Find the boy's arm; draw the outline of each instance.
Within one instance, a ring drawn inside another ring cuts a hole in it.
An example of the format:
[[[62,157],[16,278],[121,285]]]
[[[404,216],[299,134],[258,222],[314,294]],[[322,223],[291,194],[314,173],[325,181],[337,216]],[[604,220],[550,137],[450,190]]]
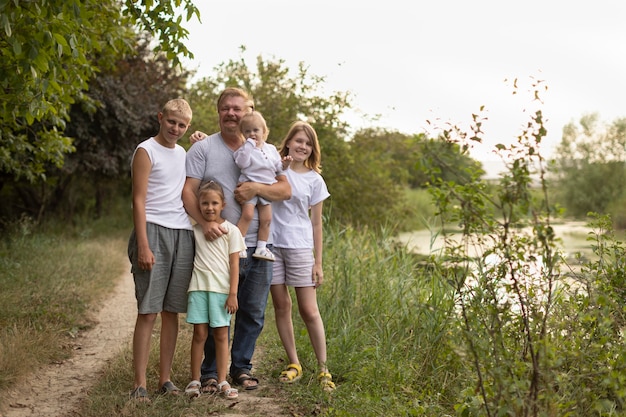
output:
[[[251,199],[256,196],[259,196],[270,201],[275,201],[288,200],[291,196],[291,187],[285,175],[280,175],[276,177],[277,182],[273,184],[266,184],[250,182],[239,183],[234,193],[237,201],[241,204]]]
[[[152,167],[150,159],[147,153],[144,149],[140,148],[135,151],[132,164],[132,187],[133,219],[135,232],[138,249],[138,266],[144,270],[151,270],[155,262],[154,255],[149,246],[147,235],[146,216],[146,209],[145,205],[147,196],[148,180]]]

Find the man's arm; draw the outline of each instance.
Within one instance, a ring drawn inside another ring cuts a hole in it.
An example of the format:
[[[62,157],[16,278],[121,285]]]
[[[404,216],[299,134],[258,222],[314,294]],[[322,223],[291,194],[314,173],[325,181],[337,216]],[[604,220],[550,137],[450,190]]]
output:
[[[182,194],[183,204],[186,211],[197,223],[202,224],[204,223],[199,207],[199,205],[196,193],[200,185],[201,181],[195,178],[187,177],[183,189]]]
[[[291,187],[285,175],[281,175],[276,177],[277,182],[271,185],[252,182],[246,182],[238,184],[234,192],[236,200],[241,204],[256,196],[259,196],[270,201],[275,201],[288,200],[291,196]]]
[[[201,180],[195,178],[187,177],[183,189],[182,196],[184,207],[187,212],[202,228],[205,238],[210,241],[214,240],[225,233],[218,223],[212,222],[206,222],[202,216],[200,209],[196,192],[201,184]]]

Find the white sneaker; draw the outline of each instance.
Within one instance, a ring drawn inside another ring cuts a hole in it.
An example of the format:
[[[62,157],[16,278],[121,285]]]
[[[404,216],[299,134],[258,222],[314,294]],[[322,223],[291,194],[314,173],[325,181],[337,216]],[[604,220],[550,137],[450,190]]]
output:
[[[272,262],[276,261],[275,260],[274,256],[270,250],[265,247],[266,248],[257,248],[253,254],[252,256],[255,258],[260,259],[266,260]]]

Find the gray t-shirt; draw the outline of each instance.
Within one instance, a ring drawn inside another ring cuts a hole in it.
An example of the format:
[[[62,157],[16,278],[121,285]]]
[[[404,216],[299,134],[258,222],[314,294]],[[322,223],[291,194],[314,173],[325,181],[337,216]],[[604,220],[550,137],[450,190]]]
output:
[[[191,178],[198,179],[203,182],[213,180],[220,184],[224,190],[226,201],[226,205],[222,213],[222,217],[232,223],[237,224],[241,215],[241,207],[234,197],[234,193],[240,174],[240,170],[234,162],[233,152],[225,143],[220,133],[215,133],[200,141],[193,144],[187,152],[186,161],[186,175]],[[255,247],[257,242],[258,216],[255,208],[254,218],[251,223],[245,238],[247,247]]]

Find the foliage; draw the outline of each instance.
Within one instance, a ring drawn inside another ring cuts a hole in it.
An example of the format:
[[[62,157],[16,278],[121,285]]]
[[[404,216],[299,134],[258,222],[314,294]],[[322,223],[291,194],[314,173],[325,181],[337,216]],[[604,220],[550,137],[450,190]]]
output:
[[[601,124],[597,114],[589,114],[582,117],[578,124],[570,123],[564,127],[562,139],[557,149],[553,169],[555,175],[556,197],[572,216],[583,217],[589,212],[610,213],[617,219],[621,219],[622,205],[618,203],[626,197],[624,190],[626,186],[625,172],[626,154],[626,118],[618,119],[606,126]]]
[[[155,134],[158,130],[157,115],[165,101],[171,98],[184,96],[187,72],[178,70],[162,55],[154,56],[148,46],[150,39],[136,39],[135,50],[100,72],[91,79],[85,98],[71,106],[70,114],[71,120],[66,127],[65,134],[74,139],[75,152],[66,156],[64,165],[60,168],[48,168],[46,181],[29,182],[25,181],[9,182],[5,185],[4,194],[15,193],[15,198],[8,199],[12,204],[4,208],[10,212],[3,213],[6,217],[13,211],[20,211],[39,220],[46,214],[55,213],[69,220],[86,211],[91,211],[96,217],[102,214],[103,206],[110,197],[122,190],[129,190],[129,166],[131,155],[139,142]]]
[[[577,415],[624,415],[626,411],[626,356],[623,348],[624,342],[623,328],[626,323],[626,310],[623,303],[626,292],[626,254],[623,244],[614,237],[611,216],[593,214],[589,223],[590,231],[587,239],[593,249],[594,259],[584,261],[579,271],[574,271],[568,276],[566,301],[557,305],[559,314],[550,321],[552,343],[556,344],[553,361],[558,367],[551,382],[561,391],[570,395],[562,395],[564,405],[573,410],[580,410]]]
[[[157,48],[178,63],[178,54],[191,56],[182,41],[188,33],[181,27],[181,16],[176,17],[174,7],[181,7],[181,0],[162,2],[125,0],[125,9],[120,2],[112,0],[98,1],[90,0],[82,2],[59,0],[24,1],[20,0],[1,0],[0,5],[0,19],[3,35],[0,39],[0,76],[2,87],[0,113],[0,172],[5,179],[24,179],[31,182],[45,177],[49,164],[58,167],[63,165],[65,155],[74,150],[72,139],[64,134],[65,126],[69,118],[70,106],[78,101],[89,103],[84,94],[89,82],[98,71],[106,68],[132,47],[135,36],[132,25],[137,23],[138,29],[158,33],[161,41]],[[199,13],[192,3],[186,0],[183,7],[188,18]]]
[[[319,289],[318,296],[321,314],[327,329],[329,366],[340,386],[327,407],[325,415],[336,416],[360,415],[365,416],[396,415],[419,416],[443,415],[447,413],[458,389],[463,359],[454,353],[454,292],[431,266],[430,260],[410,253],[403,247],[394,245],[393,235],[386,229],[381,235],[367,230],[332,228],[325,230],[325,254],[326,284]],[[315,359],[304,332],[297,332],[302,361],[313,372]],[[308,398],[318,397],[314,389],[299,388],[298,393]]]
[[[555,212],[550,207],[544,176],[543,159],[537,150],[546,133],[542,112],[538,108],[515,145],[497,145],[497,150],[507,163],[508,171],[500,180],[499,191],[495,199],[485,192],[484,185],[477,180],[462,184],[440,181],[434,183],[433,195],[442,214],[442,222],[457,222],[462,234],[455,240],[447,237],[446,253],[448,265],[457,272],[450,280],[456,290],[458,311],[461,317],[466,353],[474,368],[475,381],[464,390],[455,409],[462,415],[502,415],[531,416],[560,414],[559,395],[551,384],[553,365],[549,342],[547,321],[554,307],[555,289],[558,283],[560,257],[554,241],[554,235],[550,222]],[[532,182],[531,173],[534,166],[539,166],[539,177],[544,192],[543,199],[533,200],[529,191]],[[541,81],[533,84],[537,98],[542,87]],[[480,132],[476,127],[471,138],[477,138]],[[496,211],[487,210],[491,205]]]
[[[546,133],[542,111],[537,108],[514,146],[497,145],[497,150],[507,163],[508,172],[501,178],[495,199],[478,180],[462,184],[434,180],[433,196],[440,211],[446,243],[445,258],[439,261],[456,293],[456,310],[460,318],[459,328],[463,337],[463,345],[458,348],[472,365],[474,375],[459,392],[455,410],[461,416],[549,416],[554,415],[585,416],[622,414],[626,392],[623,388],[624,355],[621,348],[623,319],[623,250],[620,245],[607,245],[607,233],[597,233],[595,249],[599,259],[583,266],[580,276],[562,273],[567,269],[559,251],[551,224],[558,212],[550,203],[543,158],[537,150]],[[460,230],[459,236],[446,232],[446,222],[456,223]],[[533,84],[535,99],[539,99],[544,84],[539,80]],[[543,193],[538,197],[532,192],[534,175]],[[479,129],[475,127],[471,139],[478,137]],[[456,139],[449,130],[445,138]],[[605,228],[610,224],[606,221],[598,224]],[[459,142],[469,137],[461,135]]]
[[[459,184],[463,184],[481,177],[485,174],[480,162],[473,159],[468,155],[467,150],[463,151],[461,146],[453,140],[445,140],[443,136],[437,139],[423,139],[419,144],[420,151],[415,153],[418,158],[418,163],[413,164],[411,177],[412,182],[410,186],[426,188],[431,185],[433,180],[437,181],[448,182],[452,181]]]

